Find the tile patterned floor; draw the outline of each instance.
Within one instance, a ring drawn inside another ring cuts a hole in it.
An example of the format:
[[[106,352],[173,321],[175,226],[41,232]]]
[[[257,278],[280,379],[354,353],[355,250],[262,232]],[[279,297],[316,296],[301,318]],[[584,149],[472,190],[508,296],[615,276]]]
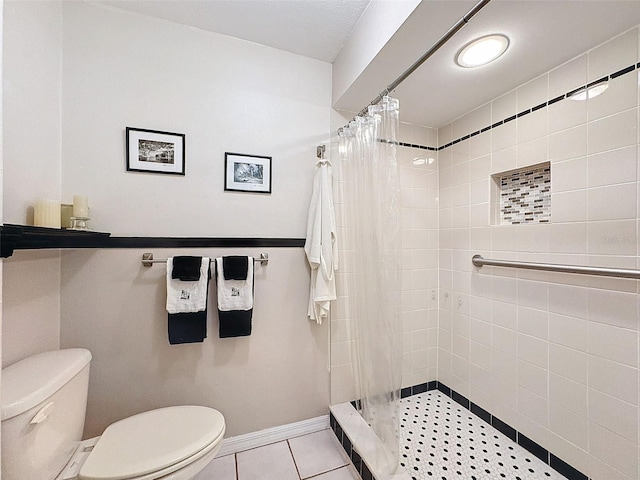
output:
[[[400,409],[401,421],[401,463],[413,480],[435,479],[440,480],[543,480],[566,480],[564,477],[514,442],[440,392],[435,390],[406,398],[401,401]]]
[[[193,480],[359,480],[359,476],[332,431],[329,429],[321,431],[230,455],[224,456],[215,459]]]

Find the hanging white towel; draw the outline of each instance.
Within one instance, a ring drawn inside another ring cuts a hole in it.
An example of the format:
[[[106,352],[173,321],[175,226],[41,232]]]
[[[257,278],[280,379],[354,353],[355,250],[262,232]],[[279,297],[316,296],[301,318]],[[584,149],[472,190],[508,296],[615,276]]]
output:
[[[169,314],[184,313],[193,313],[205,311],[207,302],[207,290],[209,275],[210,258],[206,257],[202,257],[199,280],[193,281],[184,281],[177,279],[172,279],[173,263],[173,257],[167,258],[167,292],[166,309]]]
[[[217,286],[218,309],[221,311],[235,311],[239,310],[244,311],[253,309],[253,279],[254,261],[253,257],[248,257],[247,274],[246,279],[240,280],[224,279],[223,257],[215,258],[218,275],[216,280]]]
[[[337,230],[333,205],[332,180],[332,170],[331,163],[325,159],[316,163],[312,197],[308,217],[306,242],[304,248],[311,270],[310,294],[308,310],[308,316],[319,324],[329,315],[331,301],[336,299],[335,271],[338,267]]]

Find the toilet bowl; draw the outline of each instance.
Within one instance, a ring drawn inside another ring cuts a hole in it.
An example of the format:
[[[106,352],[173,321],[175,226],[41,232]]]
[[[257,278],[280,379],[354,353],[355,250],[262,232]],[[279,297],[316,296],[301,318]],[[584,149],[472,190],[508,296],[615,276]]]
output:
[[[189,405],[160,408],[135,415],[116,422],[107,427],[101,436],[80,442],[85,416],[91,353],[83,349],[69,349],[35,355],[3,369],[2,408],[2,480],[191,480],[212,460],[220,448],[225,431],[224,416],[218,411],[209,407]]]

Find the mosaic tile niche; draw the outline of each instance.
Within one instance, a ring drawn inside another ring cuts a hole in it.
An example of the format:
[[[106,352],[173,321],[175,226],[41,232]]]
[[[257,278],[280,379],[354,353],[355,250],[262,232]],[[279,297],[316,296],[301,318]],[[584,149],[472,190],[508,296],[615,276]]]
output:
[[[534,165],[519,169],[500,173],[492,175],[495,193],[494,197],[494,224],[507,225],[549,223],[551,218],[551,175],[550,162]]]

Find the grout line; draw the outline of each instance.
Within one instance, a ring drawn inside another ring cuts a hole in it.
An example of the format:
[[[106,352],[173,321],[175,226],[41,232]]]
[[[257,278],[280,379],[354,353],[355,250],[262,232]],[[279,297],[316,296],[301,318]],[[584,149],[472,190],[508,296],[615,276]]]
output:
[[[348,468],[354,465],[350,462],[346,464],[326,471],[315,474],[309,477],[307,477],[303,480],[308,480],[320,477],[320,476],[345,468],[349,469]]]
[[[239,480],[239,473],[238,466],[237,453],[235,453],[233,454],[234,458],[234,463],[236,476],[236,480]]]
[[[289,439],[287,439],[286,442],[292,459],[299,479],[302,479],[297,463],[290,444]]]

